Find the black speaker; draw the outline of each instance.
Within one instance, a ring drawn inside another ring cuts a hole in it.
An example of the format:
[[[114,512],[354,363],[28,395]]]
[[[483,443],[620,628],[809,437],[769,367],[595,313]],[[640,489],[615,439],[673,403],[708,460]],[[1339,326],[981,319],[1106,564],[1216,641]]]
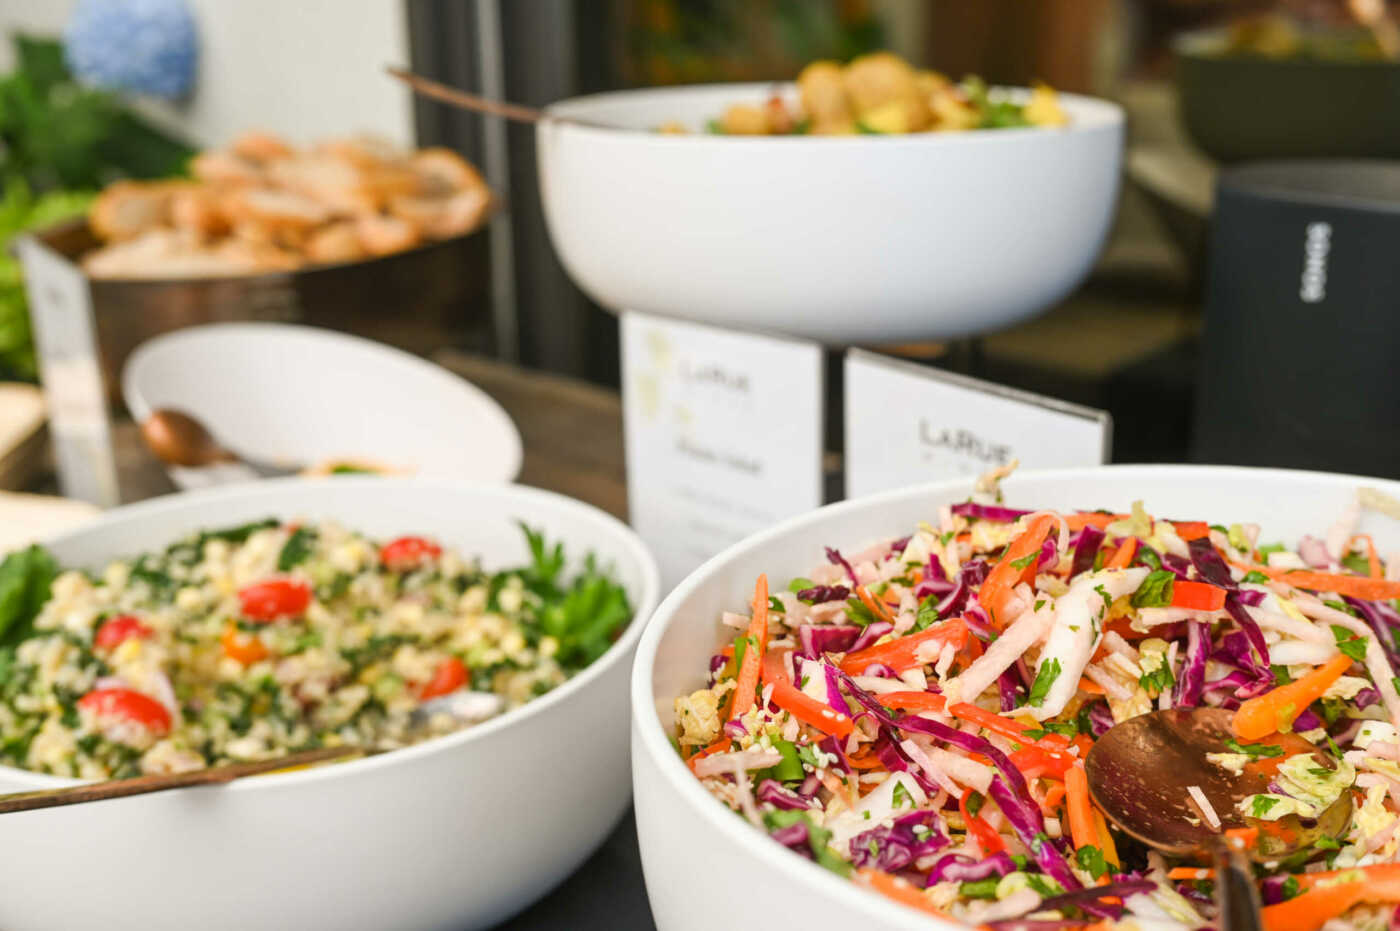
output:
[[[1321,469],[1400,477],[1400,162],[1318,160],[1256,163],[1229,169],[1219,179],[1208,254],[1201,388],[1197,396],[1195,456],[1199,461]]]

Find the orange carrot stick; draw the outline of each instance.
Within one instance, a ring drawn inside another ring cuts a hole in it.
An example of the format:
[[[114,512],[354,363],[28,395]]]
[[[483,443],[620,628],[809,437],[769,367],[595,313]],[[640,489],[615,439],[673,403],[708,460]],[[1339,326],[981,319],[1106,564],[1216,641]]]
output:
[[[1232,719],[1232,727],[1238,737],[1248,740],[1258,740],[1276,731],[1283,732],[1289,730],[1294,720],[1312,703],[1322,697],[1325,692],[1353,663],[1352,657],[1340,654],[1298,679],[1243,702]]]
[[[980,604],[987,609],[994,626],[1004,626],[1003,616],[1017,583],[1034,581],[1039,551],[1057,521],[1054,516],[1042,514],[1031,521],[1023,532],[1009,546],[1006,553],[991,571],[978,591],[977,597]]]
[[[857,881],[871,889],[898,903],[925,913],[951,921],[948,915],[934,906],[922,892],[905,879],[867,868],[856,870]]]
[[[1138,545],[1137,537],[1128,537],[1105,564],[1105,568],[1112,569],[1121,569],[1129,567],[1136,553]]]
[[[754,706],[762,660],[767,646],[768,594],[768,584],[766,575],[760,575],[757,580],[752,607],[752,617],[747,631],[748,643],[738,675],[731,708],[727,719],[740,716]]]
[[[1383,575],[1382,567],[1372,537],[1368,534],[1358,534],[1352,537],[1349,545],[1353,546],[1357,540],[1363,541],[1366,547],[1369,577],[1373,579],[1381,579]]]
[[[855,585],[855,591],[860,601],[871,613],[878,620],[893,624],[894,620],[887,607],[884,603],[874,597],[865,586]]]
[[[1332,591],[1361,600],[1382,600],[1400,598],[1400,581],[1390,581],[1383,579],[1292,569],[1282,569],[1273,567],[1231,562],[1236,566],[1247,571],[1257,571],[1276,581],[1280,581],[1295,587],[1317,591]]]
[[[1361,904],[1387,904],[1400,902],[1400,863],[1384,863],[1355,869],[1296,875],[1296,879],[1304,893],[1283,903],[1265,907],[1262,911],[1266,931],[1316,931],[1328,921]]]
[[[1072,840],[1077,848],[1096,845],[1097,835],[1094,824],[1086,774],[1082,762],[1077,762],[1064,773],[1065,795]]]

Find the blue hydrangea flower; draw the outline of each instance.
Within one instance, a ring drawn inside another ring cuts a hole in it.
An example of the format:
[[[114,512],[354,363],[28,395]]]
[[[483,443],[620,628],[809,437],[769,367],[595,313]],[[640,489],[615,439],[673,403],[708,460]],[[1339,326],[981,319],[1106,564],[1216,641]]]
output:
[[[184,96],[194,84],[198,55],[198,41],[195,20],[185,0],[79,0],[64,35],[67,65],[80,80],[101,87],[175,99]]]

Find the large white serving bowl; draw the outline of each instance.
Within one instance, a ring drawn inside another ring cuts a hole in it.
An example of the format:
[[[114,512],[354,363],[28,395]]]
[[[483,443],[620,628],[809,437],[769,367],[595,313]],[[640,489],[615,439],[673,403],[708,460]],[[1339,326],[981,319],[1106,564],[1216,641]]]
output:
[[[118,509],[50,545],[63,566],[100,567],[111,558],[163,546],[190,531],[268,517],[330,518],[379,538],[419,532],[481,559],[488,570],[529,560],[517,518],[563,542],[572,568],[590,551],[616,572],[636,611],[633,622],[605,655],[556,690],[477,727],[370,759],[244,780],[224,787],[185,790],[0,817],[1,926],[9,931],[64,931],[81,928],[136,929],[465,929],[489,926],[520,910],[574,870],[607,835],[628,806],[627,671],[660,585],[654,560],[636,535],[614,518],[590,506],[552,493],[520,487],[393,478],[281,479],[179,495]],[[21,791],[72,782],[0,766],[0,791]]]
[[[1083,279],[1104,243],[1118,195],[1124,120],[1119,106],[1090,97],[1060,95],[1070,126],[907,135],[748,137],[701,134],[663,135],[650,131],[671,120],[697,129],[736,102],[764,100],[773,85],[733,84],[614,92],[566,100],[550,106],[547,113],[629,128],[616,130],[547,119],[536,128],[540,182],[551,239],[567,271],[584,291],[604,307],[676,316],[721,326],[773,331],[834,344],[961,337],[1005,328],[1046,309]]]
[[[173,408],[195,415],[227,446],[242,456],[266,462],[313,466],[336,460],[365,461],[401,473],[434,478],[510,482],[518,475],[522,457],[521,437],[508,415],[488,394],[448,370],[398,349],[336,331],[275,323],[226,323],[183,328],[142,343],[126,362],[122,378],[125,403],[138,423],[154,409]],[[220,465],[201,469],[169,468],[175,485],[189,489],[251,477],[241,465]]]
[[[710,656],[724,639],[718,620],[722,610],[744,611],[758,573],[766,572],[777,585],[824,562],[822,545],[859,549],[865,544],[908,534],[919,520],[936,521],[938,505],[967,499],[972,480],[955,480],[895,491],[823,508],[735,544],[697,569],[662,602],[642,638],[632,676],[634,803],[645,876],[653,914],[659,931],[708,931],[714,927],[713,911],[697,906],[696,890],[731,890],[742,906],[746,927],[927,929],[954,926],[895,904],[839,878],[762,835],[702,788],[670,745],[674,697],[704,686]],[[1334,522],[1362,484],[1400,496],[1398,482],[1309,472],[1202,466],[1120,466],[1020,474],[1002,484],[1009,507],[1128,510],[1134,500],[1143,500],[1149,512],[1176,519],[1261,523],[1264,539],[1294,542],[1305,533],[1319,534]],[[1369,514],[1362,525],[1384,552],[1400,547],[1400,522]]]

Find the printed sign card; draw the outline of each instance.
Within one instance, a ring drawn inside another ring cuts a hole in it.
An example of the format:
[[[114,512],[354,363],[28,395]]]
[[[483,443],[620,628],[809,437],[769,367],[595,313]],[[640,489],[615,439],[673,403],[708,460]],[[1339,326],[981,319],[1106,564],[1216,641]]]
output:
[[[852,348],[844,361],[844,411],[846,496],[852,498],[902,486],[962,476],[974,476],[1015,459],[1026,469],[1100,465],[1108,461],[1111,444],[1111,417],[1106,412]]]
[[[709,557],[749,534],[822,504],[823,355],[819,345],[625,312],[621,319],[623,402],[630,522],[658,557],[664,585],[673,586]]]

